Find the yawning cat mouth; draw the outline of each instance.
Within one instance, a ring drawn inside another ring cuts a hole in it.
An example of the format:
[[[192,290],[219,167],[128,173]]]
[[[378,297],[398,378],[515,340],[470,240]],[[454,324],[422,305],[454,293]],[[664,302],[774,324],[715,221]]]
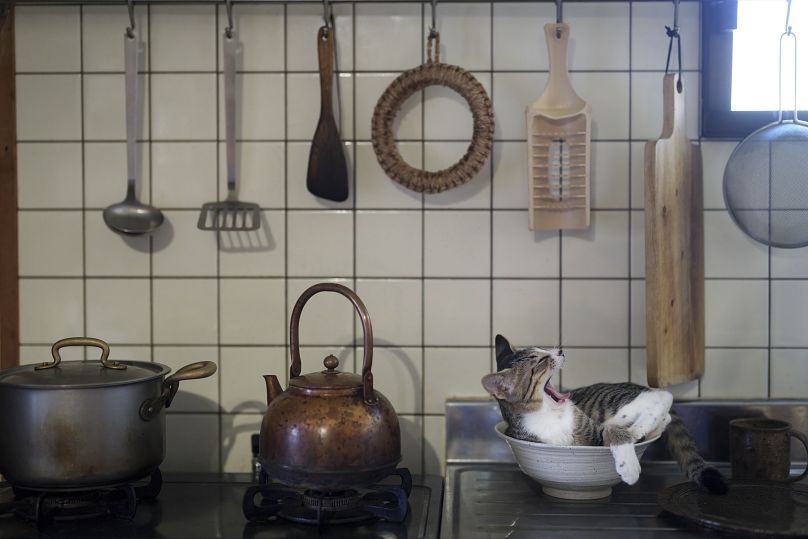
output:
[[[544,392],[548,395],[557,403],[563,403],[569,399],[571,394],[571,392],[559,393],[548,380],[544,387]]]

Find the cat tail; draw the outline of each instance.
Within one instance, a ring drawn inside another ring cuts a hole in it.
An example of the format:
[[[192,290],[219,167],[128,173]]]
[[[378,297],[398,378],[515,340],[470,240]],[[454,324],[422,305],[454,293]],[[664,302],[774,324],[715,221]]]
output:
[[[676,413],[670,412],[671,421],[665,431],[665,438],[667,449],[691,481],[713,494],[725,494],[728,488],[723,476],[717,469],[707,464],[698,452],[693,438],[680,417]]]

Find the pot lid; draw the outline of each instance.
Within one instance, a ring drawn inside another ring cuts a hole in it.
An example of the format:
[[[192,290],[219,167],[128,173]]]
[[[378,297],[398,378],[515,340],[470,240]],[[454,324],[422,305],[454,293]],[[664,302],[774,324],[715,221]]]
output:
[[[289,385],[300,388],[313,389],[340,389],[357,388],[362,387],[362,377],[358,374],[346,372],[341,372],[335,369],[339,366],[339,359],[332,355],[329,355],[323,360],[326,370],[302,375],[289,379]]]
[[[45,388],[64,389],[102,387],[128,384],[145,381],[165,376],[171,370],[166,366],[161,364],[136,361],[110,361],[111,365],[124,365],[126,369],[112,368],[98,361],[62,361],[56,365],[38,369],[42,364],[25,365],[0,371],[0,386],[7,386],[31,388]]]

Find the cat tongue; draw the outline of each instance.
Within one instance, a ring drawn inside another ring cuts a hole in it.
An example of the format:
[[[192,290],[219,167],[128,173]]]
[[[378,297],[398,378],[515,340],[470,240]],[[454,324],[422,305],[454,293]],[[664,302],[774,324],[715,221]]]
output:
[[[558,392],[549,381],[548,381],[544,389],[547,394],[551,396],[555,401],[560,403],[564,402],[570,398],[570,392],[560,393]]]

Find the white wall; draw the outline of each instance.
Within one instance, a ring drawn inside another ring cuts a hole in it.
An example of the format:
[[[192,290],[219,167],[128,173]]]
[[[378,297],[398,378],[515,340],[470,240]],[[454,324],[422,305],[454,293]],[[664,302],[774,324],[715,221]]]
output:
[[[105,227],[101,209],[123,198],[125,179],[122,36],[128,21],[125,7],[17,7],[17,58],[21,317],[22,360],[33,363],[49,356],[49,344],[62,337],[85,334],[110,341],[114,357],[158,361],[176,368],[195,360],[215,360],[221,369],[213,379],[186,383],[168,417],[168,469],[242,471],[249,467],[249,435],[258,430],[265,397],[262,373],[288,374],[288,315],[303,288],[330,279],[354,288],[369,307],[376,339],[374,371],[377,388],[391,398],[402,420],[405,464],[415,471],[438,472],[443,448],[443,401],[450,396],[485,396],[478,380],[493,368],[492,336],[502,332],[517,344],[564,345],[568,360],[561,381],[566,388],[597,381],[645,381],[642,147],[645,139],[658,137],[661,127],[661,86],[672,8],[670,2],[601,2],[565,4],[565,18],[572,28],[570,63],[573,85],[592,106],[592,225],[588,231],[535,233],[528,231],[523,110],[544,89],[548,63],[541,25],[556,20],[552,3],[438,4],[443,59],[472,71],[492,95],[496,117],[494,155],[473,182],[443,194],[423,196],[396,186],[379,168],[370,141],[370,119],[377,97],[397,74],[422,62],[430,4],[336,4],[343,131],[351,172],[351,198],[341,205],[313,198],[304,187],[309,145],[320,112],[315,37],[322,18],[320,4],[235,6],[236,25],[243,43],[239,137],[240,198],[261,204],[265,221],[257,233],[217,235],[196,229],[200,204],[225,196],[220,41],[227,17],[212,6],[137,7],[138,23],[144,47],[141,197],[164,210],[168,222],[152,237],[122,238]],[[724,164],[735,142],[702,142],[704,164],[707,334],[705,378],[674,389],[682,398],[772,398],[805,396],[808,388],[806,313],[808,262],[806,251],[771,251],[742,235],[722,208],[721,181]],[[435,169],[451,164],[463,154],[472,126],[461,99],[445,89],[430,88],[406,105],[399,127],[401,153],[414,165]],[[321,294],[308,303],[301,324],[305,372],[316,370],[325,354],[336,353],[348,370],[361,366],[361,331],[346,300]],[[682,2],[680,14],[690,135],[698,138],[698,2]]]

